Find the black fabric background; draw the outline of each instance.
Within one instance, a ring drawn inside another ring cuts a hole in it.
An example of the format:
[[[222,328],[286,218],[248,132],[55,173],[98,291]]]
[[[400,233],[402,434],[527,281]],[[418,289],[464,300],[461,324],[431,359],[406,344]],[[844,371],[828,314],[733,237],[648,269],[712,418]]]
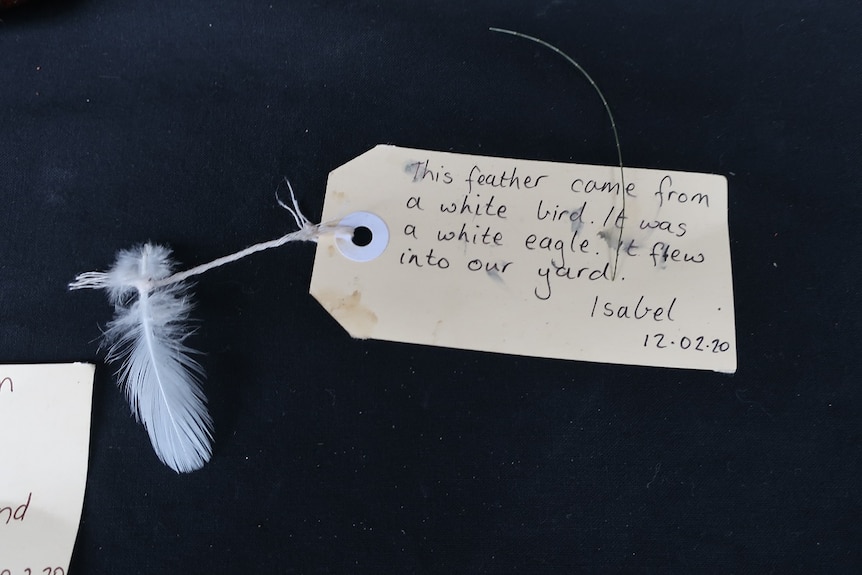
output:
[[[576,573],[580,572],[853,573],[862,570],[860,476],[859,250],[862,9],[857,1],[470,1],[288,2],[47,0],[0,14],[0,362],[98,362],[87,492],[71,573]],[[214,459],[200,472],[179,476],[157,462],[144,431],[135,423],[95,340],[112,312],[101,293],[64,290],[76,273],[109,267],[117,250],[148,240],[169,243],[182,263],[190,266],[285,233],[294,224],[272,196],[281,178],[289,176],[309,217],[319,218],[328,172],[379,143],[528,159],[614,164],[616,152],[604,112],[590,86],[559,57],[526,41],[487,32],[492,25],[540,36],[577,58],[603,88],[617,117],[626,165],[725,174],[729,187],[739,364],[737,375],[545,360],[351,339],[307,293],[314,247],[293,244],[207,274],[196,283],[198,330],[191,343],[201,350],[217,432]]]

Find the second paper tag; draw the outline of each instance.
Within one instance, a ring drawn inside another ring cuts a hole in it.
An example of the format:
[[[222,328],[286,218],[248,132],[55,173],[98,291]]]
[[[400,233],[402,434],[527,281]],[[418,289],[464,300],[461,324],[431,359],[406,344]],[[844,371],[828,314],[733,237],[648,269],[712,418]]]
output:
[[[626,168],[624,190],[618,167],[567,164],[465,155],[380,145],[333,171],[329,177],[322,220],[356,228],[354,237],[323,236],[318,243],[310,292],[352,336],[521,355],[624,364],[690,368],[729,372],[736,371],[736,348],[725,178],[718,175]]]

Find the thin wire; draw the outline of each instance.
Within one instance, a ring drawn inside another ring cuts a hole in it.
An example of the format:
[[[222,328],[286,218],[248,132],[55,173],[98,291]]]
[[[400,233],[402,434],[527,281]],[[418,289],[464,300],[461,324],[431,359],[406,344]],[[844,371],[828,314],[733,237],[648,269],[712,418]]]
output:
[[[610,121],[615,140],[620,171],[622,203],[622,216],[625,212],[626,202],[626,188],[624,176],[624,169],[619,138],[615,121],[608,102],[596,83],[581,65],[561,50],[545,41],[535,37],[515,31],[490,26],[489,31],[502,33],[533,41],[551,50],[559,55],[572,65],[585,77],[595,90],[601,99]],[[612,274],[612,280],[615,280],[619,261],[625,218],[623,217],[621,221]]]

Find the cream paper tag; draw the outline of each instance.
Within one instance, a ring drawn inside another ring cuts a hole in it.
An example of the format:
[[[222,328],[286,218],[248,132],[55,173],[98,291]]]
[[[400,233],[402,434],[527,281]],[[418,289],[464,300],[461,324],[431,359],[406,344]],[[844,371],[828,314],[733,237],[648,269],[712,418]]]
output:
[[[726,372],[736,371],[734,308],[727,216],[727,184],[724,176],[625,167],[625,191],[621,190],[619,167],[568,164],[466,155],[380,145],[335,170],[329,175],[322,220],[370,231],[370,243],[363,246],[362,235],[323,235],[318,242],[310,292],[354,338],[369,338],[531,356],[623,364],[703,369]]]
[[[90,364],[0,365],[0,575],[19,575],[34,574],[65,575],[68,570],[81,516],[88,464],[94,366]]]

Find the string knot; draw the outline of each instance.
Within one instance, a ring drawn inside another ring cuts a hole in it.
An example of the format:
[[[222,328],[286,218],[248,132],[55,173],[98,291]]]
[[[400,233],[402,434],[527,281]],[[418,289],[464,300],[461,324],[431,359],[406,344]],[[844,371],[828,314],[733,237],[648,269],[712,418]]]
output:
[[[165,286],[173,285],[210,270],[241,259],[258,252],[278,247],[290,242],[303,241],[317,242],[321,235],[331,233],[348,238],[352,238],[353,228],[330,222],[316,224],[309,220],[301,211],[289,181],[285,179],[290,190],[292,207],[281,201],[276,191],[276,199],[279,205],[290,212],[299,230],[288,233],[277,239],[255,244],[237,252],[216,259],[210,262],[196,266],[188,270],[158,277],[135,277],[130,281],[116,282],[114,269],[108,272],[88,272],[78,275],[68,287],[72,290],[83,289],[100,289],[115,290],[117,285],[134,288],[143,295]],[[145,248],[156,249],[146,243]]]
[[[342,234],[352,237],[353,229],[328,222],[314,223],[303,214],[299,206],[295,196],[294,191],[288,179],[286,177],[284,180],[288,187],[290,194],[292,206],[289,206],[281,200],[276,189],[276,200],[280,206],[290,213],[299,229],[292,234],[295,240],[317,242],[319,236],[329,233]]]

